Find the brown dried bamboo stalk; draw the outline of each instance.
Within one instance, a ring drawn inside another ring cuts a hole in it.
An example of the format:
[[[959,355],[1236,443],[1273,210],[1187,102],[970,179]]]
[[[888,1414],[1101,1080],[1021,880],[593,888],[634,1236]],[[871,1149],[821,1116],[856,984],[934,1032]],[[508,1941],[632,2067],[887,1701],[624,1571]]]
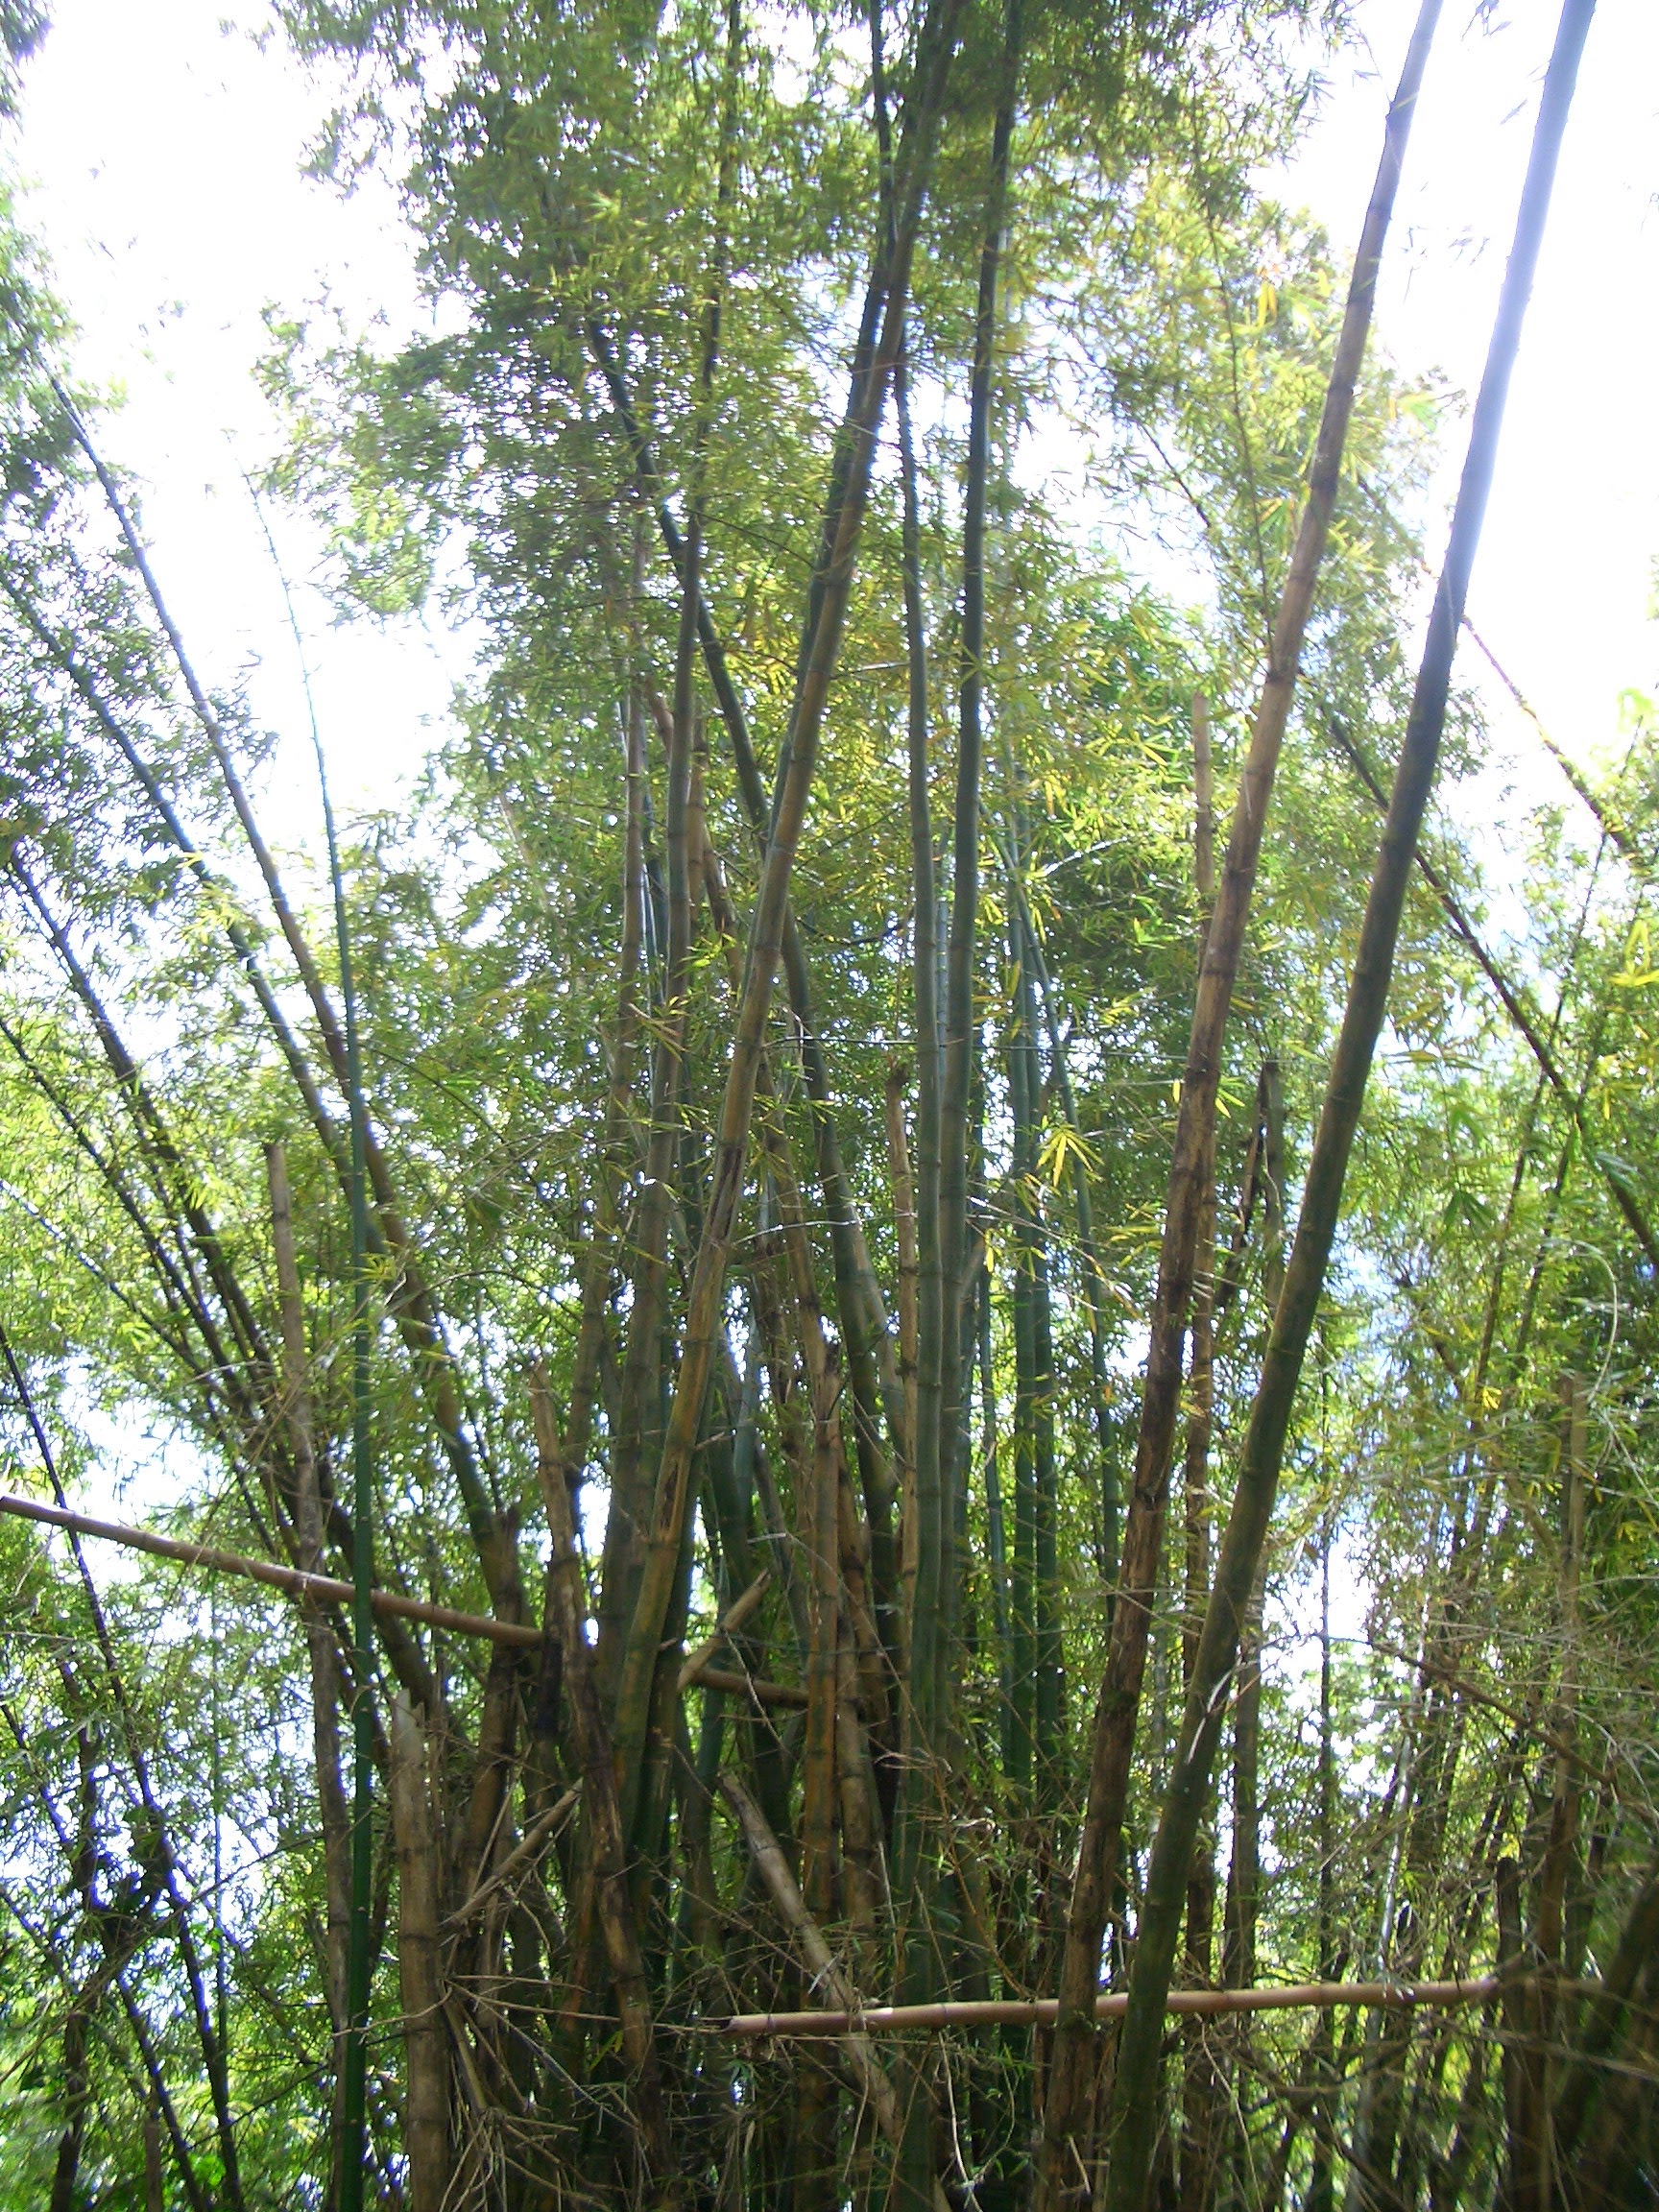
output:
[[[712,1658],[721,1644],[747,1621],[760,1601],[771,1579],[769,1569],[764,1569],[727,1609],[718,1622],[713,1633],[685,1662],[681,1671],[678,1687],[682,1694],[700,1678],[702,1671]]]
[[[750,1698],[761,1704],[806,1710],[810,1695],[804,1687],[774,1682],[738,1671],[719,1669],[704,1664],[699,1667],[685,1687],[698,1686]]]
[[[847,2035],[919,2030],[1053,2024],[1059,2014],[1058,1999],[971,2001],[741,2015],[703,2023],[707,2032],[732,2037]],[[1472,1980],[1418,1983],[1310,1984],[1259,1988],[1170,1990],[1165,2008],[1173,2015],[1205,2017],[1302,2008],[1458,2007],[1482,2003],[1499,1989],[1499,1978],[1488,1976]],[[1127,1992],[1100,1993],[1094,2008],[1097,2020],[1121,2017],[1127,2008]]]
[[[720,1777],[720,1791],[738,1821],[767,1894],[800,1948],[803,1960],[814,1978],[835,1998],[838,2009],[823,2014],[787,2015],[783,2017],[834,2020],[840,2025],[828,2031],[839,2039],[858,2085],[887,2140],[897,2143],[902,2128],[897,2094],[859,2026],[860,2008],[821,1930],[809,1915],[781,1846],[749,1793],[735,1776],[727,1771]],[[731,2022],[715,2032],[732,2033]]]
[[[352,1584],[333,1577],[310,1574],[216,1548],[105,1521],[5,1492],[0,1495],[0,1511],[213,1572],[236,1574],[320,1604],[348,1605],[352,1598]],[[417,1621],[456,1633],[476,1636],[504,1645],[540,1647],[544,1638],[535,1626],[479,1616],[377,1589],[371,1593],[371,1604],[377,1615]]]
[[[446,1926],[461,1926],[469,1921],[487,1900],[533,1861],[565,1821],[580,1797],[582,1785],[579,1779],[563,1792],[553,1805],[530,1825],[519,1841],[494,1870],[447,1919]]]

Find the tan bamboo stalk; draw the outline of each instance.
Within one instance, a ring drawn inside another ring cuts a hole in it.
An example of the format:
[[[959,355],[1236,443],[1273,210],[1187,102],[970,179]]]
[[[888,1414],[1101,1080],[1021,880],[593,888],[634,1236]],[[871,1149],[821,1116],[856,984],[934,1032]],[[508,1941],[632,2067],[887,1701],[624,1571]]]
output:
[[[108,1522],[10,1493],[0,1494],[0,1510],[101,1541],[108,1541],[207,1571],[235,1574],[325,1605],[349,1605],[352,1595],[352,1584],[330,1576],[313,1575],[216,1548]],[[526,1648],[541,1647],[543,1632],[531,1625],[469,1613],[376,1589],[370,1599],[377,1616],[421,1622],[447,1631]]]
[[[1283,592],[1241,779],[1198,989],[1178,1113],[1123,1551],[1108,1663],[1096,1706],[1088,1793],[1062,1962],[1060,2018],[1046,2109],[1034,2212],[1060,2212],[1075,2176],[1095,2073],[1092,2002],[1124,1809],[1156,1579],[1204,1181],[1202,1167],[1213,1134],[1221,1052],[1276,768],[1297,678],[1304,637],[1339,487],[1346,435],[1370,325],[1378,276],[1416,101],[1442,0],[1423,0],[1385,128],[1382,156],[1363,225],[1309,478],[1307,498]]]
[[[871,1947],[883,1896],[880,1812],[866,1735],[859,1719],[855,1649],[844,1623],[837,1655],[836,1758],[842,1854],[841,1866],[844,1909],[863,1965],[873,1964]]]
[[[814,1389],[814,1445],[811,1487],[801,1512],[803,1544],[810,1562],[810,1638],[806,1662],[806,1720],[802,1751],[804,1792],[802,1816],[803,1887],[807,1911],[822,1922],[833,1912],[835,1889],[835,1727],[837,1694],[837,1648],[840,1612],[838,1518],[841,1472],[833,1365],[827,1365],[823,1385]]]
[[[1500,428],[1593,0],[1566,0],[1551,63],[1450,534],[1366,908],[1355,968],[1305,1186],[1301,1215],[1239,1459],[1238,1485],[1205,1620],[1171,1778],[1149,1864],[1113,2090],[1108,2212],[1142,2212],[1155,2148],[1159,2043],[1186,1880],[1224,1712],[1222,1688],[1237,1660],[1240,1626],[1262,1555],[1302,1363],[1317,1312],[1370,1065],[1385,1015],[1396,943],[1416,844],[1435,774],[1459,624],[1495,464]]]
[[[762,1599],[771,1580],[770,1570],[762,1570],[760,1574],[726,1609],[719,1619],[711,1636],[685,1659],[677,1686],[682,1693],[691,1687],[722,1644],[749,1619]]]
[[[146,2212],[164,2212],[164,2183],[161,2154],[161,2127],[155,2112],[147,2107],[143,2119],[143,2142]]]
[[[398,1955],[406,2078],[404,2140],[408,2162],[407,2200],[411,2212],[445,2212],[451,2168],[449,2130],[449,2066],[443,2014],[439,1935],[437,1848],[431,1817],[424,1735],[407,1693],[398,1690],[389,1713],[389,1794],[398,1873]]]
[[[810,1695],[805,1687],[776,1682],[738,1671],[703,1664],[698,1667],[689,1686],[699,1686],[752,1699],[761,1705],[806,1711]]]
[[[1257,1977],[1256,1942],[1261,1887],[1261,1817],[1260,1765],[1262,1689],[1261,1655],[1268,1557],[1265,1546],[1252,1589],[1241,1637],[1233,1729],[1233,1830],[1225,1911],[1223,1979],[1229,1985],[1249,1986]],[[1262,1065],[1258,1083],[1262,1196],[1262,1287],[1269,1329],[1284,1283],[1284,1108],[1278,1062],[1270,1057]]]
[[[678,1573],[703,1405],[721,1325],[721,1304],[738,1202],[746,1181],[748,1142],[789,886],[848,607],[880,413],[899,345],[937,121],[963,0],[936,0],[924,21],[915,93],[918,140],[894,249],[886,266],[885,305],[874,359],[854,380],[838,452],[836,491],[826,510],[824,546],[809,597],[810,614],[780,775],[772,826],[751,924],[743,996],[735,1025],[716,1136],[713,1177],[688,1291],[681,1357],[655,1493],[646,1558],[626,1647],[616,1705],[616,1758],[624,1779],[637,1770],[643,1751],[657,1667],[665,1660],[663,1634]]]
[[[548,1578],[549,1628],[563,1647],[563,1677],[582,1763],[585,1811],[591,1861],[590,1898],[616,2000],[624,2051],[634,2074],[632,2096],[645,2164],[660,2206],[677,2207],[681,2194],[667,2124],[646,1971],[629,1894],[627,1862],[612,1748],[586,1635],[586,1601],[562,1446],[542,1368],[531,1371],[531,1400],[538,1450],[537,1469],[551,1538]]]
[[[333,1628],[316,1597],[301,1598],[312,1689],[314,1762],[324,1850],[328,2006],[337,2035],[345,2028],[347,1943],[349,1910],[349,1815],[340,1766],[340,1666]],[[295,1474],[298,1565],[302,1575],[319,1575],[323,1558],[323,1527],[315,1452],[302,1294],[296,1255],[285,1148],[279,1140],[267,1144],[266,1154],[283,1360],[283,1407]]]
[[[1052,2024],[1058,2016],[1059,1999],[992,2000],[854,2007],[809,2011],[741,2014],[704,2023],[707,2032],[736,2037],[843,2035],[859,2029],[867,2034],[993,2026]],[[1209,2018],[1290,2009],[1458,2007],[1482,2003],[1501,1987],[1498,1976],[1408,1984],[1387,1982],[1288,1984],[1249,1989],[1171,1989],[1164,2009],[1172,2016]],[[1098,2020],[1122,2018],[1129,2003],[1127,1991],[1097,1994],[1094,2009]]]

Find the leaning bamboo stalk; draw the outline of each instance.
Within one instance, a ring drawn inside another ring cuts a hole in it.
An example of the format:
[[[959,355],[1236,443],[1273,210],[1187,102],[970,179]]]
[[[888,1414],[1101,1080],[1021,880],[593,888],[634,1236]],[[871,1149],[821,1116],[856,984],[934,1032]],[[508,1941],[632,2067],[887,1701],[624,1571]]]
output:
[[[436,1862],[422,1730],[406,1692],[397,1692],[389,1715],[389,1792],[399,1881],[398,1955],[406,2076],[405,2135],[410,2212],[442,2212],[450,2183],[449,2071],[443,2020]]]
[[[1088,1795],[1062,1961],[1060,2019],[1044,2123],[1035,2212],[1058,2212],[1071,2190],[1095,2074],[1092,2003],[1127,1792],[1164,1521],[1204,1182],[1202,1163],[1211,1142],[1224,1038],[1276,768],[1299,670],[1303,642],[1338,492],[1346,439],[1408,133],[1442,0],[1423,0],[1385,128],[1383,150],[1365,218],[1324,404],[1299,531],[1282,595],[1200,974],[1178,1113],[1119,1584],[1108,1660],[1096,1705]]]
[[[1059,1999],[961,2001],[738,2015],[704,2023],[705,2032],[736,2038],[836,2036],[1000,2026],[1052,2025],[1059,2015]],[[1171,2015],[1204,2018],[1289,2009],[1454,2008],[1482,2003],[1500,1988],[1498,1976],[1417,1983],[1320,1983],[1252,1988],[1170,1990],[1164,2008]],[[1097,2021],[1122,2017],[1128,2007],[1128,1993],[1099,1993],[1094,2008]]]
[[[888,2142],[898,2143],[902,2130],[901,2109],[893,2083],[877,2059],[860,2026],[860,2009],[854,1994],[816,1922],[809,1916],[783,1852],[750,1794],[736,1777],[728,1771],[720,1777],[720,1791],[739,1823],[758,1874],[773,1904],[799,1947],[803,1960],[814,1978],[835,2000],[835,2009],[821,2016],[839,2023],[833,2030],[859,2088]],[[805,2014],[781,2017],[815,2019],[820,2015]],[[732,2033],[732,2022],[715,2032]]]
[[[749,1619],[763,1597],[771,1579],[770,1569],[762,1571],[722,1614],[711,1636],[687,1658],[681,1671],[678,1687],[683,1694],[697,1680],[722,1644]]]
[[[1236,1664],[1239,1635],[1264,1546],[1302,1364],[1317,1313],[1370,1067],[1385,1015],[1399,928],[1418,838],[1436,770],[1460,620],[1492,478],[1504,406],[1550,204],[1555,169],[1594,0],[1566,0],[1551,62],[1450,534],[1373,878],[1340,1034],[1334,1054],[1294,1244],[1240,1455],[1236,1495],[1203,1626],[1173,1769],[1149,1865],[1114,2087],[1108,2212],[1141,2212],[1148,2187],[1156,2137],[1156,2089],[1164,2016],[1187,1878],[1226,1707],[1224,1687]]]
[[[352,1584],[334,1577],[310,1574],[216,1548],[108,1522],[9,1493],[0,1494],[0,1510],[93,1539],[107,1541],[212,1572],[235,1574],[324,1605],[349,1605],[353,1596]],[[377,1616],[419,1621],[432,1626],[506,1645],[540,1647],[544,1638],[535,1626],[472,1614],[378,1589],[370,1592],[371,1604]]]
[[[455,1364],[423,1267],[397,1201],[385,1155],[360,1109],[360,1072],[355,1069],[349,976],[343,973],[344,1023],[334,1005],[249,800],[217,713],[201,684],[132,517],[83,419],[63,386],[53,378],[53,390],[96,474],[163,632],[262,879],[311,1008],[339,1089],[361,1126],[359,1134],[379,1222],[398,1261],[398,1294],[392,1304],[465,1503],[487,1575],[491,1573],[490,1508],[460,1397]],[[160,787],[153,769],[141,776],[144,787],[204,889],[209,879],[175,811],[158,798]],[[337,863],[327,796],[324,791],[332,862]],[[140,763],[135,747],[124,739],[122,749],[135,768]]]
[[[468,1923],[485,1903],[533,1862],[566,1820],[581,1793],[580,1780],[563,1791],[553,1805],[528,1827],[523,1836],[497,1866],[447,1918],[447,1926],[458,1927]]]

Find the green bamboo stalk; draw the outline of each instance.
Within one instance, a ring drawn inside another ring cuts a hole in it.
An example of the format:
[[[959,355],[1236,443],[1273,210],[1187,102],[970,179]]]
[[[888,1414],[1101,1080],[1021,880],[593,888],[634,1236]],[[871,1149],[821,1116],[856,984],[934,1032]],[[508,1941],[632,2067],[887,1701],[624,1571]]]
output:
[[[781,758],[773,824],[751,925],[744,984],[718,1124],[713,1180],[692,1272],[680,1363],[656,1489],[645,1563],[624,1656],[617,1700],[615,1750],[624,1785],[639,1767],[657,1667],[666,1659],[662,1642],[690,1497],[690,1473],[721,1319],[720,1307],[739,1197],[747,1178],[749,1139],[789,886],[851,590],[882,402],[902,336],[910,263],[919,230],[932,141],[955,37],[961,0],[936,0],[924,27],[917,93],[924,128],[888,279],[880,337],[869,371],[855,374],[839,446],[850,458],[831,474],[843,491],[826,513],[828,555],[821,590],[809,595],[815,613]]]
[[[1149,1866],[1114,2087],[1107,2212],[1142,2212],[1153,2161],[1162,2023],[1189,1863],[1226,1710],[1221,1689],[1236,1661],[1238,1638],[1265,1539],[1302,1363],[1318,1307],[1371,1061],[1385,1015],[1396,942],[1417,838],[1435,774],[1459,627],[1495,465],[1500,431],[1579,61],[1596,0],[1566,0],[1543,91],[1539,117],[1459,490],[1368,902],[1339,1040],[1334,1057],[1291,1255],[1240,1457],[1237,1490],[1200,1641],[1170,1784]]]
[[[1133,1476],[1107,1666],[1096,1702],[1086,1806],[1062,1963],[1059,2022],[1046,2106],[1034,2212],[1062,2212],[1082,2157],[1095,2070],[1094,1989],[1125,1806],[1163,1531],[1198,1226],[1225,1034],[1276,769],[1339,485],[1346,436],[1370,325],[1378,277],[1416,99],[1442,0],[1423,0],[1385,129],[1383,150],[1363,226],[1309,477],[1308,496],[1281,600],[1199,979],[1176,1126]]]

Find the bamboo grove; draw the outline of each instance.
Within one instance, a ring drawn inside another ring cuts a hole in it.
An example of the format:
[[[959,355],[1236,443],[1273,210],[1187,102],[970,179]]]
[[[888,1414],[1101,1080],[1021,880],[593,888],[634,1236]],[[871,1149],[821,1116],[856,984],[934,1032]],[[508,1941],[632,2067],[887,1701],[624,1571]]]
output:
[[[3,1070],[0,2200],[20,2205],[552,2207],[1388,2212],[1647,2203],[1659,2159],[1655,1691],[1653,883],[1659,773],[1644,701],[1590,777],[1539,727],[1520,854],[1460,828],[1489,759],[1464,614],[1504,407],[1594,0],[1561,8],[1484,376],[1464,410],[1400,378],[1371,315],[1441,7],[1423,0],[1354,238],[1330,242],[1262,194],[1345,15],[1284,0],[917,0],[912,8],[288,0],[278,35],[339,96],[322,166],[395,173],[440,316],[410,345],[275,316],[265,375],[289,437],[252,499],[320,535],[342,617],[401,619],[449,594],[483,642],[409,808],[335,823],[325,771],[360,732],[264,732],[181,632],[36,246],[6,213],[0,606]],[[137,1437],[165,1500],[127,1535],[80,1511]],[[1419,529],[1432,453],[1465,454],[1450,528]],[[40,23],[6,16],[14,106]],[[1512,863],[1528,883],[1518,918],[1490,890]]]

